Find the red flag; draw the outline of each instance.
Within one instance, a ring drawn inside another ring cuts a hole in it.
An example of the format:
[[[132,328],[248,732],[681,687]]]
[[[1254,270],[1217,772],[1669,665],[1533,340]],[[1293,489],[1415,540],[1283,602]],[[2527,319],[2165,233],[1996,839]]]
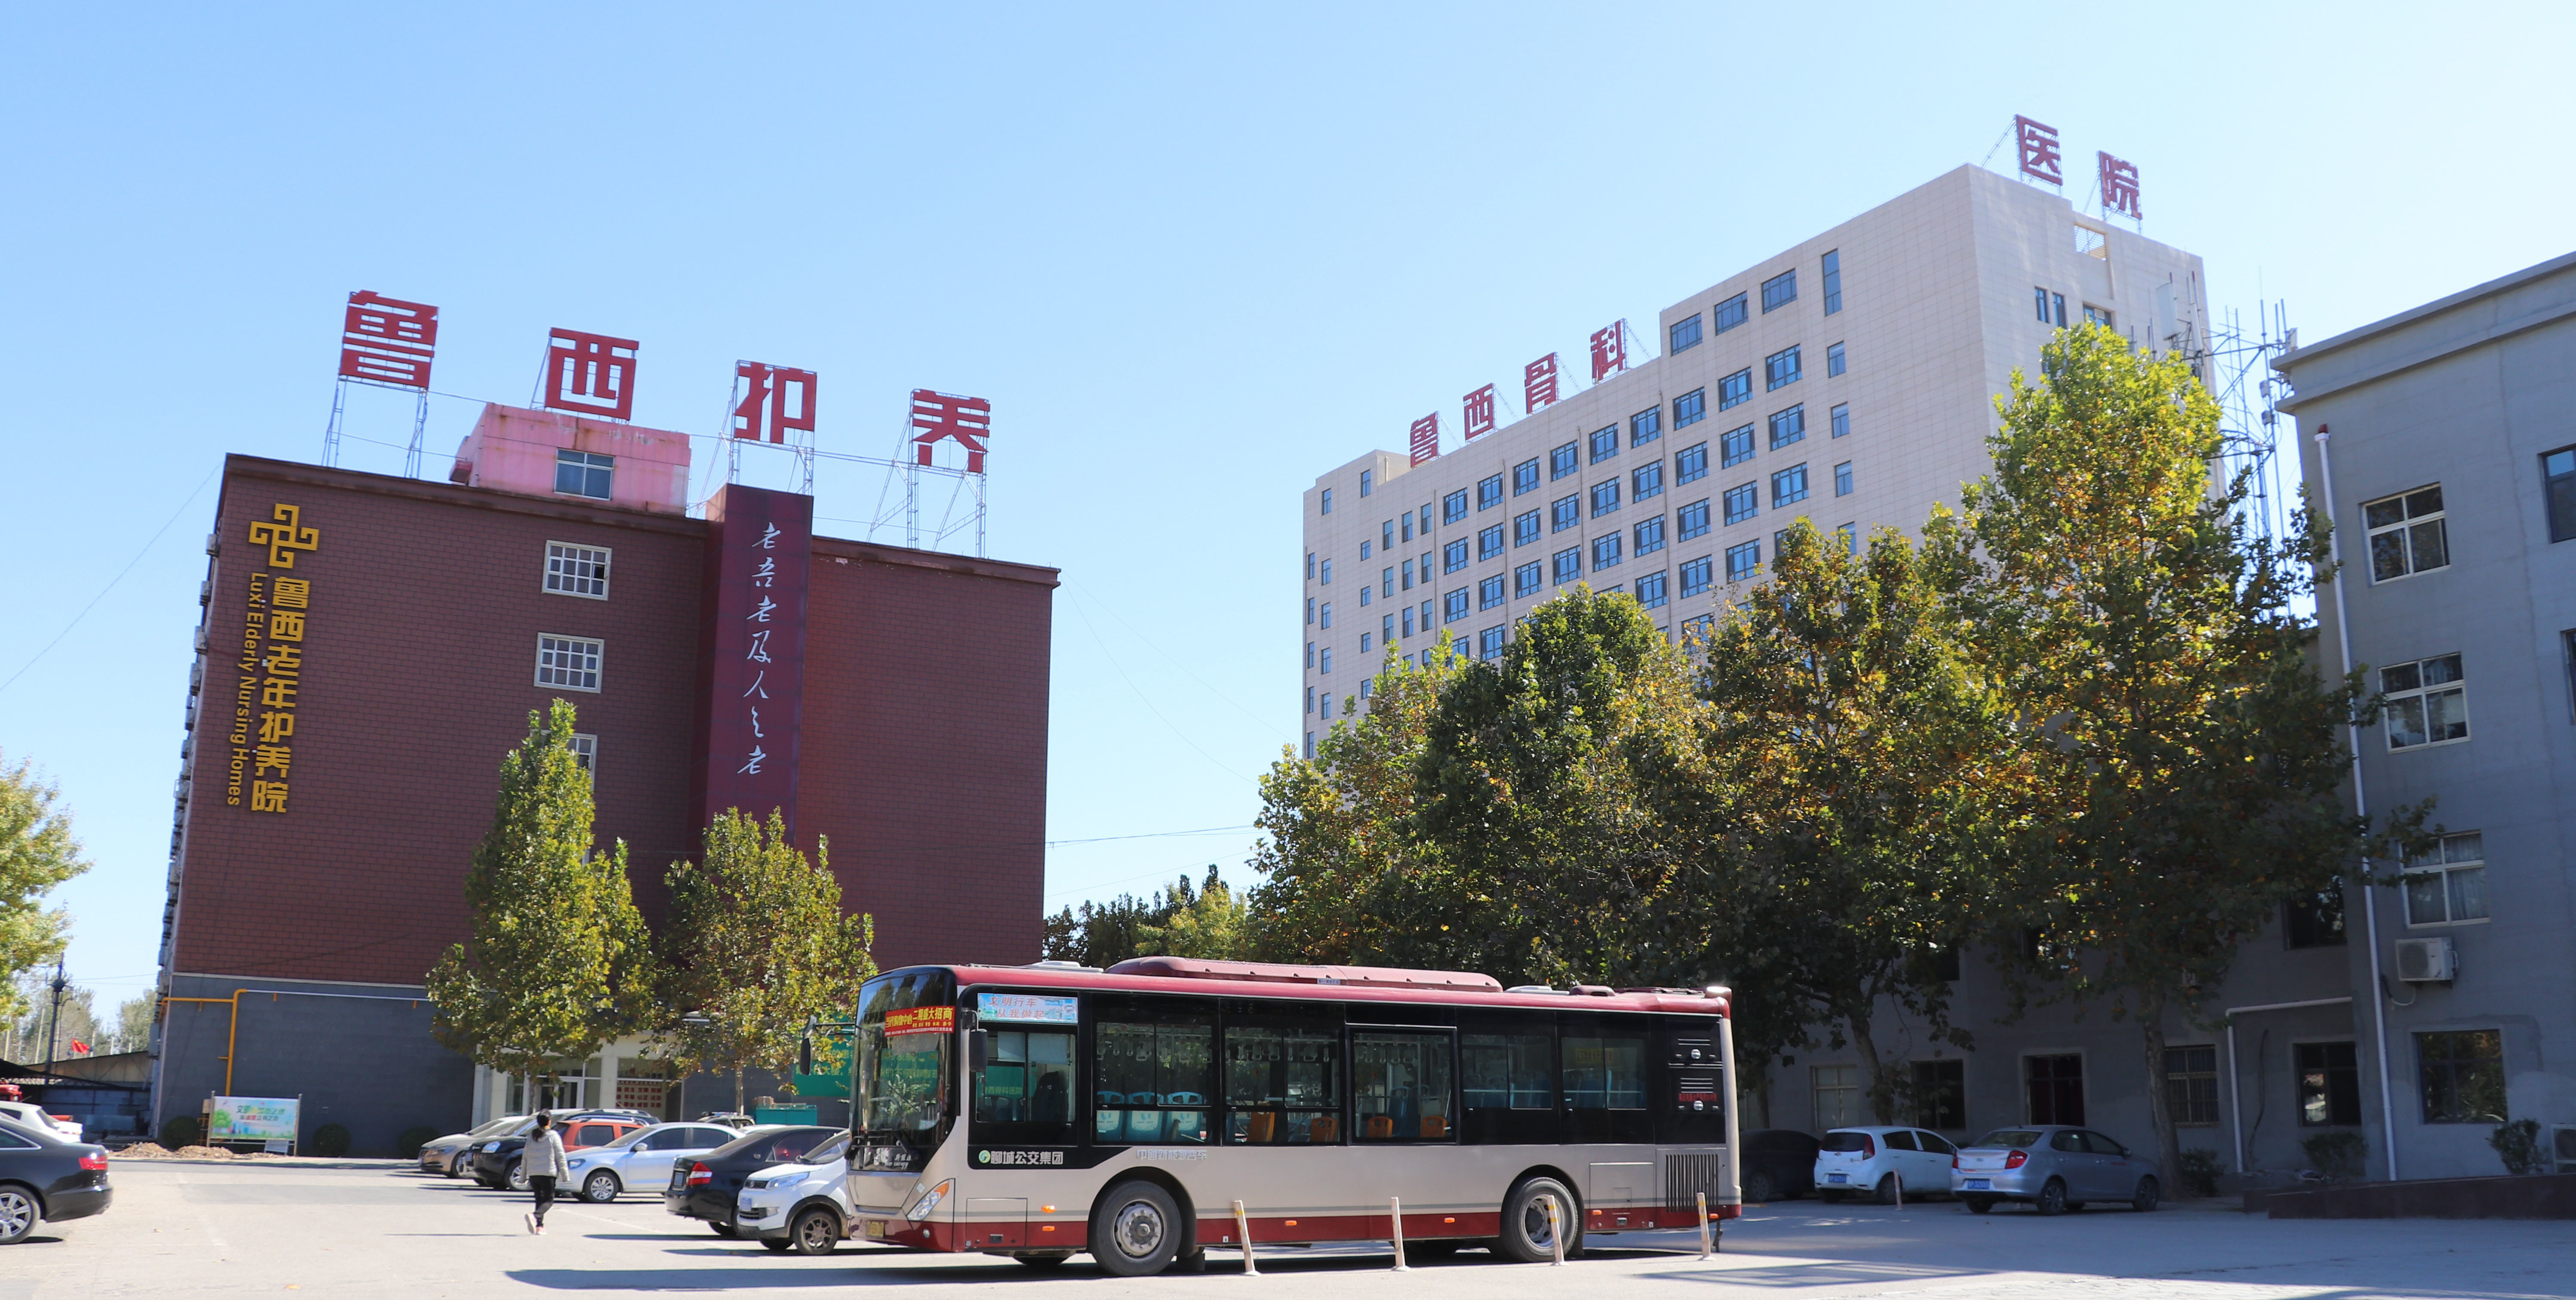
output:
[[[77,1054],[87,1054],[91,1052],[90,1045],[74,1038],[69,1045],[71,1050]]]

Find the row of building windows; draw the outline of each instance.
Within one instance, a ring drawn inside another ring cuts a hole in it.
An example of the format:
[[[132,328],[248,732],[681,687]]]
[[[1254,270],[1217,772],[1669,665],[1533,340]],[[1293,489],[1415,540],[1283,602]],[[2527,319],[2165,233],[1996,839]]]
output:
[[[1710,307],[1708,333],[1721,334],[1749,320],[1746,295],[1740,292]],[[1767,314],[1796,301],[1798,291],[1795,268],[1762,282],[1760,290],[1763,311]],[[1838,314],[1842,306],[1839,253],[1837,249],[1822,254],[1821,265],[1824,293],[1824,315]],[[1704,337],[1701,314],[1695,313],[1668,327],[1668,354],[1678,354],[1698,344]]]

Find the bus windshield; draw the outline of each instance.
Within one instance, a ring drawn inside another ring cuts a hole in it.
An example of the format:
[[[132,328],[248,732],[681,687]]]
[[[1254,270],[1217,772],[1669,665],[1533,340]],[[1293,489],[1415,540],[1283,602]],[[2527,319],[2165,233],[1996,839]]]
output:
[[[955,1042],[955,996],[952,978],[944,971],[900,972],[871,981],[862,988],[858,1021],[859,1081],[858,1129],[868,1145],[867,1163],[884,1167],[909,1167],[915,1161],[901,1158],[897,1149],[924,1157],[944,1133]]]

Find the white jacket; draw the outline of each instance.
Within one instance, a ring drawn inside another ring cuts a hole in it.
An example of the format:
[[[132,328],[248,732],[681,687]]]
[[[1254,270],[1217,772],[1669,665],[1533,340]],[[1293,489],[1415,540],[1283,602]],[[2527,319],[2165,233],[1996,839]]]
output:
[[[565,1151],[556,1128],[551,1127],[530,1133],[523,1156],[523,1166],[528,1177],[552,1177],[561,1182],[569,1182],[571,1174]]]

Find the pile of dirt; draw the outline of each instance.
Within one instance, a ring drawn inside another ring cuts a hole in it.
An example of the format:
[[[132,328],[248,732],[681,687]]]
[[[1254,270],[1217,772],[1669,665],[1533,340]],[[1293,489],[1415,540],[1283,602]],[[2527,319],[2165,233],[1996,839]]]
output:
[[[228,1160],[236,1158],[235,1153],[226,1148],[212,1147],[201,1145],[189,1145],[170,1153],[173,1157],[183,1159],[201,1159]]]
[[[155,1142],[145,1141],[132,1144],[113,1152],[116,1157],[150,1159],[171,1157],[173,1153]]]

